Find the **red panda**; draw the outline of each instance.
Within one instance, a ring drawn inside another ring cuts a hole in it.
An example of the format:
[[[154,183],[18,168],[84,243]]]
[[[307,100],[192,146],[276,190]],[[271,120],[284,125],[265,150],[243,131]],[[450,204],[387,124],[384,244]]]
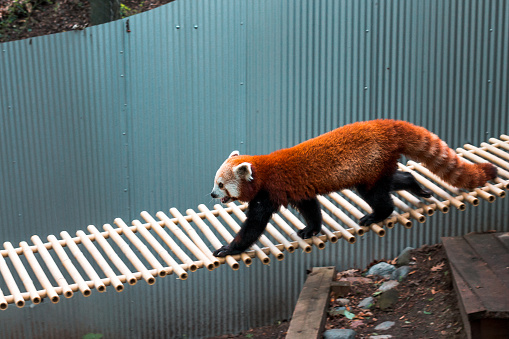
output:
[[[214,252],[215,257],[241,253],[254,243],[263,232],[271,216],[282,206],[292,205],[302,214],[308,226],[297,233],[303,238],[308,238],[320,232],[322,222],[320,208],[316,195],[325,194],[347,188],[356,188],[365,201],[372,207],[373,212],[361,218],[359,225],[368,225],[385,220],[395,210],[389,191],[408,190],[421,197],[429,197],[431,192],[421,187],[410,173],[397,171],[397,161],[402,154],[422,163],[431,171],[453,186],[469,189],[483,185],[497,175],[497,168],[490,163],[469,164],[461,159],[438,136],[423,128],[404,121],[380,119],[349,124],[289,148],[278,150],[266,155],[241,155],[234,151],[217,171],[211,197],[221,199],[222,203],[238,200],[248,202],[247,218],[233,241]]]

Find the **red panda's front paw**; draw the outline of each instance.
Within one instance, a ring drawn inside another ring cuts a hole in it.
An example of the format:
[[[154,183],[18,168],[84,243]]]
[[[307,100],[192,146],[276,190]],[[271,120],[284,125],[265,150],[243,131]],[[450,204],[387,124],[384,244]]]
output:
[[[320,232],[318,230],[314,230],[310,228],[306,227],[307,228],[302,229],[297,232],[297,235],[303,239],[311,238],[311,237],[316,235]]]
[[[243,252],[242,250],[234,249],[232,249],[230,245],[225,245],[213,252],[213,255],[216,257],[224,257],[228,255],[232,255],[239,254]]]

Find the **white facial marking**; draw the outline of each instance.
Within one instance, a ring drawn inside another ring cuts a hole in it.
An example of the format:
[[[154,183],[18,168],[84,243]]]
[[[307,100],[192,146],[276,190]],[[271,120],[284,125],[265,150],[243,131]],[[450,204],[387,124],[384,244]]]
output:
[[[223,204],[238,199],[240,195],[240,186],[243,180],[249,181],[253,180],[252,171],[252,165],[247,162],[242,163],[232,168],[232,166],[227,159],[234,157],[239,156],[239,151],[233,151],[217,171],[215,176],[213,189],[211,193],[212,197],[220,199]]]
[[[212,195],[220,199],[222,203],[226,203],[231,201],[236,200],[239,195],[239,186],[240,180],[236,177],[232,171],[230,163],[229,165],[226,160],[218,170],[215,177],[213,190],[212,191]]]

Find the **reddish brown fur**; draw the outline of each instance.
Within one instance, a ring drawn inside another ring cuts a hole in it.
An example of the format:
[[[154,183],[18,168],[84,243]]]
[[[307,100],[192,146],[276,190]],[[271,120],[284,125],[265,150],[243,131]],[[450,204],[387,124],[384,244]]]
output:
[[[270,154],[254,156],[243,155],[230,158],[226,161],[233,167],[244,162],[251,162],[254,180],[242,184],[238,200],[251,201],[256,193],[261,189],[268,191],[273,202],[286,206],[290,202],[313,197],[318,194],[323,194],[363,184],[368,188],[384,176],[392,174],[396,170],[399,157],[403,154],[422,163],[433,172],[452,185],[462,188],[472,188],[482,185],[496,176],[496,168],[490,164],[469,164],[464,161],[434,134],[423,128],[403,121],[387,120],[375,120],[364,122],[359,122],[344,126],[290,148],[278,150]]]

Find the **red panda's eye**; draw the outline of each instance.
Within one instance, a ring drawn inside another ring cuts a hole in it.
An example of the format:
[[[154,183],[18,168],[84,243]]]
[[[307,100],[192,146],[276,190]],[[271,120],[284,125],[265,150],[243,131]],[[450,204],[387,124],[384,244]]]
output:
[[[218,185],[221,190],[224,186],[223,183],[219,183]]]

